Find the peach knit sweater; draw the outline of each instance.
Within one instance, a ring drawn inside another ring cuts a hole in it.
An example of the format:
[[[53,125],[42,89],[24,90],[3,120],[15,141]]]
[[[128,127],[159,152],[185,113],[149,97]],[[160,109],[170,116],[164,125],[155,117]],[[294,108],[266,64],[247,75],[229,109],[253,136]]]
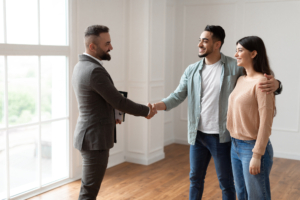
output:
[[[255,145],[252,151],[253,153],[253,157],[260,158],[265,152],[266,146],[268,142],[269,137],[271,134],[271,129],[273,121],[275,105],[275,99],[274,94],[267,94],[266,92],[262,92],[258,87],[258,83],[262,80],[266,80],[265,76],[259,79],[247,80],[245,76],[241,76],[238,80],[235,88],[229,97],[227,121],[227,129],[229,130],[231,137],[241,140],[256,140]]]

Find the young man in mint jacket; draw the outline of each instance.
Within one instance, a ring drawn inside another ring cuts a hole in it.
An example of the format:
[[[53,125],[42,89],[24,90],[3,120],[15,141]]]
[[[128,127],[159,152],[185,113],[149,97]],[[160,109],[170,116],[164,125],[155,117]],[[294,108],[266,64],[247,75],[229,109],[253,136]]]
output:
[[[176,90],[160,102],[153,104],[157,110],[170,110],[182,103],[188,96],[188,142],[190,146],[190,200],[202,199],[204,187],[204,181],[208,165],[212,157],[213,157],[222,195],[222,200],[235,200],[236,197],[231,166],[230,152],[231,142],[230,135],[226,127],[227,119],[228,97],[233,90],[237,80],[243,73],[241,67],[238,67],[235,59],[224,55],[220,51],[225,39],[225,32],[222,27],[208,25],[202,33],[199,39],[199,57],[203,59],[187,67]],[[270,75],[265,75],[269,80],[260,83],[262,90],[266,92],[275,92],[275,94],[279,94],[282,88],[280,82]]]

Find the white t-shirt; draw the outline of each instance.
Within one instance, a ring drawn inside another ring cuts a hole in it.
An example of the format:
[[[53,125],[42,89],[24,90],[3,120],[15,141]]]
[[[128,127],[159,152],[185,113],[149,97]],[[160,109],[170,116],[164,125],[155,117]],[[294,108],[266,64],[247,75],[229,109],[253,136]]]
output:
[[[198,128],[198,130],[204,133],[213,134],[219,134],[219,105],[220,85],[220,81],[222,69],[222,64],[220,59],[219,61],[211,65],[204,64],[202,70],[201,100],[201,107],[200,122]]]

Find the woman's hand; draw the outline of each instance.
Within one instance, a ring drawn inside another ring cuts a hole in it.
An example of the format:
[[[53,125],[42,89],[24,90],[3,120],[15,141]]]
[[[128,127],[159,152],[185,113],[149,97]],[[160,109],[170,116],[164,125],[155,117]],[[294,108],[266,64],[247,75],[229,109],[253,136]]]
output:
[[[250,162],[249,169],[249,173],[253,175],[256,175],[260,173],[261,161],[261,159],[256,158],[252,157]]]

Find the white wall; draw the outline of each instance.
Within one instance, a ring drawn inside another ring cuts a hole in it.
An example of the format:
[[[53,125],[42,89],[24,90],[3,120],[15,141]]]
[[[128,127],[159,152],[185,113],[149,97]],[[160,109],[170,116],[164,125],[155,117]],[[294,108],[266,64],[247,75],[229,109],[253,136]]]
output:
[[[275,0],[257,1],[259,0],[250,1],[210,0],[178,0],[176,3],[176,17],[175,31],[176,33],[174,43],[176,47],[175,54],[174,75],[175,89],[184,70],[188,65],[199,60],[197,53],[197,46],[199,36],[207,24],[216,25],[220,25],[225,29],[226,35],[225,42],[222,51],[225,55],[234,57],[235,49],[235,42],[239,39],[245,36],[256,35],[260,37],[264,40],[272,69],[275,71],[276,78],[282,81],[284,88],[282,94],[276,97],[277,115],[274,119],[271,141],[272,141],[276,157],[290,158],[300,160],[300,136],[299,123],[300,81],[299,51],[300,41],[299,37],[300,33],[300,1]],[[175,141],[180,143],[187,144],[187,105],[186,102],[181,105],[179,110],[175,110],[174,133]],[[173,13],[168,12],[167,20]]]
[[[144,104],[158,102],[164,95],[164,67],[165,53],[164,49],[165,33],[166,0],[130,0],[128,6],[129,13],[128,24],[129,29],[128,46],[128,88],[130,98]],[[132,116],[128,115],[126,145],[126,161],[142,164],[150,164],[164,158],[163,140],[164,120],[164,113],[159,113],[156,117],[148,121],[144,118]]]
[[[175,1],[168,1],[167,3],[166,14],[166,21],[165,46],[165,64],[164,69],[165,75],[164,79],[165,91],[164,96],[167,97],[170,93],[174,91],[175,84],[174,80],[175,64],[175,47],[176,49],[175,40],[175,35],[176,9],[176,5]],[[175,142],[174,131],[174,127],[175,111],[174,109],[172,110],[164,113],[164,144],[167,145],[171,144]]]

